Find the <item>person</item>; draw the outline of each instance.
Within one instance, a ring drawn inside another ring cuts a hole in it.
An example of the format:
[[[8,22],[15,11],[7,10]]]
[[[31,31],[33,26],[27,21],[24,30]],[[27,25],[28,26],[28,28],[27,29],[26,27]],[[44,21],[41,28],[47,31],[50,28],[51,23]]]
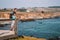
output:
[[[13,31],[14,31],[14,26],[16,18],[16,16],[15,15],[17,10],[18,9],[14,8],[12,13],[10,13],[11,25],[11,26],[10,30]]]

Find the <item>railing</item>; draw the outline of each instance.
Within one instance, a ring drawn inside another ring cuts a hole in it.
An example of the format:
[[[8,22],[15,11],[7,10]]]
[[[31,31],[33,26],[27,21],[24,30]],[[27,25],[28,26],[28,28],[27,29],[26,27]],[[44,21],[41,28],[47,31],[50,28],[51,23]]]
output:
[[[4,24],[3,25],[7,23],[8,25],[8,23],[11,24],[12,20],[8,19],[4,19],[6,18],[2,19],[0,17],[0,24]],[[12,30],[10,31],[14,31],[15,35],[17,35],[17,21],[16,19],[13,27],[14,30]],[[3,28],[3,27],[2,26],[2,28]]]

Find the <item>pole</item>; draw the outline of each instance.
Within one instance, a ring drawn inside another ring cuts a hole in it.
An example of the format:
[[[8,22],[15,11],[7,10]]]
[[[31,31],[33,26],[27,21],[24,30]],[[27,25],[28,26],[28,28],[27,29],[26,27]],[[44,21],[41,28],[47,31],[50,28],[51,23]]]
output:
[[[15,20],[15,23],[13,28],[14,28],[15,35],[17,35],[17,20]]]

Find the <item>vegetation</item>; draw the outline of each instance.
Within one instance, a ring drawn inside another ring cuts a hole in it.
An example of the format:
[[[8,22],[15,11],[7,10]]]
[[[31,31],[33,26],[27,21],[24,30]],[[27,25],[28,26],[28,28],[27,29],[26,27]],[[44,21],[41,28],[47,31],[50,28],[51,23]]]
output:
[[[22,12],[26,12],[27,8],[26,10],[23,6],[23,8],[18,9],[18,11]]]
[[[48,8],[60,8],[60,6],[51,6]]]
[[[6,8],[2,9],[0,9],[0,12],[8,12],[13,11],[11,10],[13,9],[9,10]]]
[[[9,12],[13,10],[11,9],[3,8],[5,9],[0,9],[0,12]],[[26,12],[27,9],[23,8],[19,8],[21,9],[17,9],[17,11],[22,12]]]

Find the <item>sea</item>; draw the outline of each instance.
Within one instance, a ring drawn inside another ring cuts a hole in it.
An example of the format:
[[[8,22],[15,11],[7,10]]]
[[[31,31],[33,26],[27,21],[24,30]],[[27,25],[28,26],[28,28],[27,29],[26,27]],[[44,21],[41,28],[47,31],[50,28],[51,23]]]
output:
[[[40,38],[48,38],[60,36],[60,18],[56,18],[52,19],[45,19],[32,21],[23,22],[19,21],[17,23],[17,32],[18,30],[17,34],[18,32],[18,36],[24,35],[25,36],[30,36]],[[9,25],[5,25],[6,27],[2,27],[4,28],[0,27],[0,31],[1,29],[6,30],[10,28],[10,27],[7,26],[11,26]]]

